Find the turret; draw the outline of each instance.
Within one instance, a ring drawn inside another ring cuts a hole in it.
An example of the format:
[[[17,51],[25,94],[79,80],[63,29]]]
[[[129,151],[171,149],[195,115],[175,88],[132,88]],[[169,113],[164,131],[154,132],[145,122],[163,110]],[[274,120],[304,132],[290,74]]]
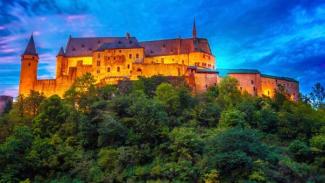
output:
[[[57,61],[56,72],[56,76],[57,78],[62,76],[63,72],[64,65],[63,61],[64,63],[64,57],[65,55],[63,47],[61,47],[57,55]]]
[[[33,35],[31,35],[30,39],[24,52],[21,56],[21,72],[20,77],[19,94],[22,95],[28,96],[29,95],[31,90],[33,90],[37,80],[37,75],[38,61],[39,59],[35,46]]]

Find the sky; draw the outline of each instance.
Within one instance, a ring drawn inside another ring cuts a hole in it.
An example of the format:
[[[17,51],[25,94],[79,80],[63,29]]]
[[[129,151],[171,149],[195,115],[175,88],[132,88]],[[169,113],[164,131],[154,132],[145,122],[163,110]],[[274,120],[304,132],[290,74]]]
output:
[[[40,59],[38,69],[38,78],[55,78],[56,55],[61,46],[66,46],[69,35],[73,37],[98,36],[124,36],[128,32],[140,41],[184,37],[191,37],[193,20],[195,16],[198,37],[208,38],[212,52],[216,56],[217,68],[234,68],[257,69],[266,74],[291,77],[299,81],[301,93],[307,94],[315,83],[320,82],[324,87],[325,83],[325,0],[204,0],[0,0],[0,95],[17,96],[20,71],[20,57],[24,50],[32,32]]]

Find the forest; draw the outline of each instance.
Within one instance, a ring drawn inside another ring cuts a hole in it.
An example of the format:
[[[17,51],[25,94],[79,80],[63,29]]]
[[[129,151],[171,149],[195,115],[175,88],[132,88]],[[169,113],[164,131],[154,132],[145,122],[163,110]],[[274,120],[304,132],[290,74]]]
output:
[[[105,182],[146,182],[151,183],[166,182],[196,182],[200,183],[237,182],[243,183],[272,182],[316,183],[325,182],[325,107],[324,102],[325,94],[324,87],[318,83],[313,87],[311,93],[300,97],[298,102],[289,101],[284,88],[279,86],[273,98],[252,96],[238,91],[238,80],[227,76],[216,86],[209,88],[207,92],[194,95],[182,78],[171,78],[159,76],[148,78],[141,78],[136,81],[124,81],[116,85],[96,85],[92,75],[86,74],[78,79],[62,98],[56,95],[46,98],[40,93],[31,91],[30,96],[19,96],[16,101],[0,118],[0,182],[18,182],[22,183],[37,182],[60,183]]]

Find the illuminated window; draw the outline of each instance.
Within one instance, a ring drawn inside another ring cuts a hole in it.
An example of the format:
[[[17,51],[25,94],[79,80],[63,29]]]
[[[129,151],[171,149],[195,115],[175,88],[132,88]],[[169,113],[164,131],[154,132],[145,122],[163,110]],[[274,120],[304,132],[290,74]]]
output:
[[[132,54],[129,54],[129,59],[133,58],[132,57]]]
[[[120,67],[117,67],[117,72],[120,72]]]
[[[108,67],[107,70],[107,72],[110,72],[110,67]]]
[[[97,61],[97,66],[100,66],[100,61]]]

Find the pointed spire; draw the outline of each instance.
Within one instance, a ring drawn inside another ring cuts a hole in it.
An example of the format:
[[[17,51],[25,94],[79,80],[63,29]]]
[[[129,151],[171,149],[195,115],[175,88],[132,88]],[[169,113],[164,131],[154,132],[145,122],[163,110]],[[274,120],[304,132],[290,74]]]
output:
[[[195,16],[194,19],[192,32],[192,36],[194,39],[197,38],[197,34],[196,27]]]
[[[65,55],[63,47],[61,47],[57,55],[58,56],[64,56]]]
[[[26,48],[24,52],[24,55],[38,55],[36,49],[34,41],[33,34],[32,34],[30,38]]]

